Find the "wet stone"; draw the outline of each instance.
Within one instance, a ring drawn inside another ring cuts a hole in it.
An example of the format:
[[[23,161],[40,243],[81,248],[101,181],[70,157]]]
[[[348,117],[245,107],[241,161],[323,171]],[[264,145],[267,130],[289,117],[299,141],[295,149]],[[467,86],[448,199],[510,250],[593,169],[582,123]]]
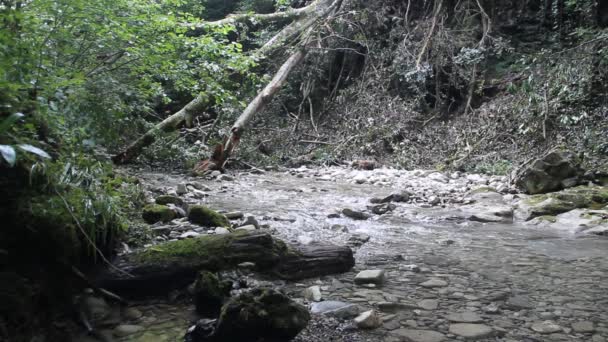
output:
[[[224,214],[227,218],[231,220],[236,220],[241,219],[245,216],[244,215],[242,212],[238,212],[238,211],[236,212],[229,212]]]
[[[456,313],[448,315],[447,318],[449,321],[457,323],[478,323],[483,322],[483,320],[480,316],[473,312],[463,312],[461,313]]]
[[[531,329],[536,332],[542,334],[550,334],[562,331],[562,327],[551,321],[542,321],[544,322],[540,322],[534,323],[531,327]]]
[[[437,278],[432,278],[420,284],[420,286],[427,288],[433,288],[444,287],[448,286],[448,282],[445,281]]]
[[[591,333],[595,331],[595,328],[593,322],[585,321],[580,321],[582,322],[577,322],[572,324],[572,328],[574,332],[579,333]]]
[[[424,310],[435,310],[438,308],[439,304],[440,303],[436,300],[432,299],[426,299],[417,303],[418,307]]]
[[[510,309],[520,310],[525,309],[530,309],[534,308],[534,307],[530,299],[526,296],[514,296],[509,298],[505,304],[506,307]]]
[[[120,325],[113,329],[113,334],[118,337],[122,337],[131,335],[139,332],[145,329],[141,326],[137,325]]]
[[[366,270],[359,272],[356,276],[354,280],[355,284],[361,285],[364,284],[373,284],[380,285],[384,282],[385,274],[384,270]]]
[[[394,313],[410,309],[414,309],[418,307],[417,306],[394,302],[380,302],[377,304],[380,311],[390,313]]]
[[[314,314],[322,314],[339,318],[346,319],[355,317],[359,314],[359,310],[358,306],[353,304],[344,302],[336,301],[324,301],[311,304],[311,312]]]
[[[370,218],[371,217],[367,214],[360,211],[356,211],[351,209],[345,208],[347,209],[343,209],[342,214],[346,215],[345,216],[355,220],[366,220]]]
[[[486,338],[491,336],[495,333],[492,328],[486,325],[480,324],[458,323],[456,324],[451,324],[449,328],[449,333],[465,338],[465,340],[474,340]]]
[[[137,320],[143,316],[142,312],[139,310],[135,308],[128,308],[124,310],[123,315],[124,318],[132,321]]]
[[[428,330],[401,329],[391,332],[392,335],[404,338],[407,342],[439,342],[446,341],[446,337],[442,333],[434,331]]]

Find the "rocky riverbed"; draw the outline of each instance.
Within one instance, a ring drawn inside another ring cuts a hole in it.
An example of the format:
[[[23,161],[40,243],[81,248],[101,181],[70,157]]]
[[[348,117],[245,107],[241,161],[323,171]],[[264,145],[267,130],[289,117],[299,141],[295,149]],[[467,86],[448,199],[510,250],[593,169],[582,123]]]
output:
[[[150,203],[161,195],[173,195],[188,204],[203,204],[226,213],[235,225],[268,231],[293,244],[328,243],[351,246],[355,252],[356,264],[353,271],[299,282],[263,281],[264,285],[279,289],[311,309],[312,321],[295,341],[404,341],[425,342],[467,340],[490,341],[607,341],[608,330],[608,239],[598,235],[606,232],[608,213],[604,199],[605,188],[593,186],[570,189],[590,198],[586,205],[564,206],[530,220],[530,208],[555,204],[555,200],[518,195],[505,177],[417,170],[407,171],[383,168],[370,171],[334,167],[322,169],[299,169],[216,174],[206,179],[136,171],[146,188]],[[123,320],[113,333],[120,341],[179,341],[194,318],[191,307],[168,303],[135,305],[132,309],[141,314]],[[224,234],[225,230],[201,228],[182,217],[169,222],[152,224],[156,243],[206,234]]]

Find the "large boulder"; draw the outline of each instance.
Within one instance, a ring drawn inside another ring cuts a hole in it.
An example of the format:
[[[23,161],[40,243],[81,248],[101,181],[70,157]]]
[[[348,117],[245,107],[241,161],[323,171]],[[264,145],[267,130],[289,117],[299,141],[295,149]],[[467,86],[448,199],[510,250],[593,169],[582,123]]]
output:
[[[223,306],[214,335],[216,341],[288,341],[292,339],[302,330],[306,327],[310,319],[310,314],[305,307],[293,301],[286,296],[272,289],[255,289],[250,292],[245,293],[233,298]]]
[[[523,191],[530,194],[538,194],[550,192],[577,185],[579,178],[584,174],[580,166],[581,161],[575,153],[567,150],[555,149],[544,156],[536,160],[529,166],[522,171],[516,178],[515,184]]]

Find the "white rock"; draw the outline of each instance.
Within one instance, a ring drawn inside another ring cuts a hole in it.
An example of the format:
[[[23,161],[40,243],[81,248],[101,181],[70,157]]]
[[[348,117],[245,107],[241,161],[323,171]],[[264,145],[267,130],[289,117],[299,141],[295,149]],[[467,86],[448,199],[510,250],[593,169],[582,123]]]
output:
[[[353,178],[353,181],[358,184],[363,184],[367,182],[368,181],[368,177],[367,176],[362,174],[359,174]]]
[[[354,319],[355,324],[361,329],[374,329],[379,327],[383,323],[375,310],[370,310],[362,313]]]
[[[303,294],[304,298],[310,301],[318,302],[322,300],[322,295],[320,287],[321,286],[313,286],[309,287],[303,291]]]
[[[236,228],[237,231],[255,231],[256,229],[257,228],[253,225],[247,225],[243,226]]]
[[[436,196],[430,196],[428,199],[428,203],[432,205],[436,205],[440,203],[440,199]]]
[[[229,234],[230,232],[227,228],[219,227],[217,228],[216,228],[214,232],[218,235],[222,235]]]
[[[315,240],[311,237],[305,235],[301,235],[297,237],[299,243],[303,245],[309,245],[313,243],[314,241]]]
[[[200,236],[202,234],[193,231],[189,231],[182,234],[178,237],[178,239],[182,239],[193,238]]]

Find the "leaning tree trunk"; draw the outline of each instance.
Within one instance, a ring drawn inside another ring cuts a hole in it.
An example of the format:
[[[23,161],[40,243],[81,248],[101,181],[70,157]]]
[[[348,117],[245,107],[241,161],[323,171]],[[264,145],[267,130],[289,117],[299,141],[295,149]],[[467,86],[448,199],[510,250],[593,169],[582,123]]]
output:
[[[249,233],[245,232],[222,235],[212,235],[165,243],[119,258],[114,264],[115,268],[108,269],[97,278],[96,283],[103,288],[129,296],[156,295],[166,293],[173,289],[183,287],[191,283],[199,271],[206,270],[214,272],[231,269],[244,262],[253,262],[257,271],[280,279],[295,280],[345,272],[350,270],[355,264],[351,248],[327,245],[305,246],[288,246],[283,242],[274,238],[269,234],[261,232]],[[123,272],[119,272],[114,269],[120,268]]]
[[[156,140],[157,136],[163,132],[169,132],[175,130],[184,122],[189,120],[198,115],[207,108],[208,102],[201,94],[180,110],[174,114],[168,117],[154,127],[139,138],[120,153],[112,157],[113,162],[117,164],[125,164],[130,162],[134,159],[141,153],[143,149],[151,144]]]
[[[261,111],[272,99],[276,93],[280,90],[286,81],[288,76],[294,68],[304,59],[306,52],[303,48],[299,48],[294,54],[292,54],[275,75],[271,81],[249,104],[241,115],[233,125],[230,136],[225,145],[219,160],[215,161],[215,165],[220,169],[223,169],[224,165],[235,149],[237,147],[245,128],[257,112]],[[197,167],[194,172],[202,172],[207,171]]]
[[[270,55],[278,49],[286,46],[289,42],[308,30],[319,20],[327,16],[341,6],[342,0],[318,0],[303,8],[281,13],[266,15],[252,15],[261,20],[271,22],[288,18],[297,20],[288,25],[257,50],[252,53],[260,58]],[[143,149],[155,141],[157,134],[173,130],[183,123],[187,116],[187,111],[202,110],[206,105],[200,95],[181,110],[169,117],[139,138],[122,152],[112,158],[115,163],[122,164],[130,162],[140,154]],[[301,49],[289,58],[283,66],[290,65],[279,86],[274,89],[268,100],[280,89],[290,71],[298,64],[305,55],[305,51]],[[238,15],[215,22],[205,23],[197,29],[212,26],[237,23],[251,19],[251,15]],[[253,107],[249,105],[241,117],[248,116],[247,120],[243,121],[239,118],[240,125],[238,134],[254,114],[267,103],[263,101],[261,106],[257,106],[256,110],[248,114],[248,110]],[[238,142],[238,136],[234,131],[226,146],[230,154]],[[260,100],[259,94],[254,101]],[[284,68],[282,67],[277,74],[281,73]],[[276,75],[271,84],[277,79]],[[225,160],[221,163],[222,167]]]

